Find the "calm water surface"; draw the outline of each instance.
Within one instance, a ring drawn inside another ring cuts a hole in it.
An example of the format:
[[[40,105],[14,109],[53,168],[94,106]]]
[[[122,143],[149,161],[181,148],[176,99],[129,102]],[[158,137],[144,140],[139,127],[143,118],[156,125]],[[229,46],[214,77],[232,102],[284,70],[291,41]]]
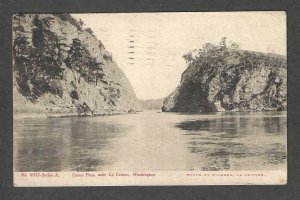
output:
[[[64,171],[137,170],[261,170],[286,169],[287,129],[287,119],[286,112],[225,113],[197,114],[159,113],[155,111],[146,111],[138,114],[98,117],[43,119],[26,119],[14,121],[14,167],[16,171]]]

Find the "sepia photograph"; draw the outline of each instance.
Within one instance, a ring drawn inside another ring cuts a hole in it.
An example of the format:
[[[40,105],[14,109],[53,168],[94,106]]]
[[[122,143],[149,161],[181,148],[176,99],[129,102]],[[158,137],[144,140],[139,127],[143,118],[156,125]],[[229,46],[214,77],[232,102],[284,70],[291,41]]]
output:
[[[287,54],[286,13],[282,11],[242,11],[238,12],[164,12],[142,13],[26,13],[13,15],[12,23],[13,85],[13,160],[15,187],[137,185],[225,185],[266,184],[278,185],[287,183]]]

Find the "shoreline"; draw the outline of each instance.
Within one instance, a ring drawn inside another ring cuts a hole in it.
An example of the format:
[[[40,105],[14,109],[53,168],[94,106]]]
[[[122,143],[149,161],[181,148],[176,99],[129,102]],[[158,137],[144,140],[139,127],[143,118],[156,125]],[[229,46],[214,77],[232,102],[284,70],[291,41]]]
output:
[[[87,117],[92,117],[107,116],[120,115],[133,114],[137,114],[142,112],[146,110],[139,110],[137,111],[125,112],[121,112],[93,113],[95,114],[87,113],[37,113],[29,113],[13,112],[13,118],[14,120],[27,119],[31,119],[44,118],[42,119],[49,118],[66,118]],[[280,111],[272,110],[249,110],[245,111],[226,111],[210,112],[196,113],[186,112],[182,112],[158,111],[158,113],[168,113],[189,114],[194,115],[203,114],[224,113],[247,113],[251,112],[252,113],[261,112],[265,113],[276,112],[283,112],[287,113],[287,110]]]
[[[201,114],[218,113],[239,113],[256,112],[286,112],[289,110],[285,109],[281,110],[271,109],[252,110],[248,109],[250,110],[225,110],[215,111],[199,112],[190,112],[174,111],[160,111],[163,113],[178,113],[195,114]]]
[[[88,113],[20,113],[14,112],[13,114],[13,118],[14,120],[27,119],[31,119],[44,118],[42,119],[49,118],[66,118],[85,117],[90,117],[109,116],[117,115],[136,114],[142,111],[136,111],[134,112],[117,112],[99,113],[92,114]]]

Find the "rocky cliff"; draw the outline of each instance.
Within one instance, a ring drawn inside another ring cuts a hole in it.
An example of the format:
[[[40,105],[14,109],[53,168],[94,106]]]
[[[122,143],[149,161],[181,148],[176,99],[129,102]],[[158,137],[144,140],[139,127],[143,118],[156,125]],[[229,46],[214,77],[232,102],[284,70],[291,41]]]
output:
[[[197,112],[226,111],[251,111],[274,110],[287,110],[287,72],[286,57],[278,55],[239,50],[237,45],[233,43],[229,47],[226,43],[226,39],[223,39],[219,45],[207,44],[201,49],[187,53],[184,57],[188,65],[188,67],[182,75],[180,84],[165,100],[163,104],[162,111],[169,112]]]
[[[76,20],[67,14],[59,14],[55,15],[45,14],[19,14],[14,16],[13,21],[13,56],[14,60],[13,73],[13,87],[14,115],[23,114],[23,116],[29,116],[33,114],[45,115],[49,117],[62,116],[93,115],[99,114],[122,113],[135,111],[137,102],[135,93],[127,78],[114,61],[111,54],[107,51],[102,43],[96,38],[91,29],[82,29],[83,22]]]

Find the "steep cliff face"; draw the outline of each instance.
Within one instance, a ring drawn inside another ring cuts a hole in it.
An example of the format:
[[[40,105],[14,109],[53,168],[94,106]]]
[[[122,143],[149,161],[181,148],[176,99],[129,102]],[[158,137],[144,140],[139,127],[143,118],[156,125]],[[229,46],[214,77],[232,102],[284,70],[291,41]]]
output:
[[[202,49],[196,52],[187,54],[184,56],[189,66],[182,75],[181,82],[179,86],[165,99],[162,110],[166,112],[196,112],[227,111],[250,111],[273,110],[287,110],[287,73],[286,58],[279,55],[245,51],[227,47],[224,42],[218,46],[209,44]]]
[[[19,114],[40,113],[49,116],[66,116],[87,115],[130,112],[136,110],[136,96],[131,85],[124,74],[113,60],[111,54],[106,50],[101,42],[95,37],[90,29],[83,30],[82,23],[77,21],[67,14],[58,15],[40,14],[24,14],[20,15],[15,15],[13,21],[13,47],[14,63],[13,74],[14,85],[13,89],[14,93],[14,113]]]

